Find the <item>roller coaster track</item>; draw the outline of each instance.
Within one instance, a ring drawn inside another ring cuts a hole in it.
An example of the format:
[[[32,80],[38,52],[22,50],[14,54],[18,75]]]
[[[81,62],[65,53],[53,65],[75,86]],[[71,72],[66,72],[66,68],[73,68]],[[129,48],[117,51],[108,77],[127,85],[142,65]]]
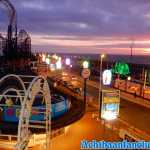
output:
[[[6,99],[10,97],[17,96],[15,97],[20,98],[21,104],[21,109],[19,117],[18,132],[17,138],[17,142],[14,147],[15,150],[26,150],[28,147],[32,134],[30,130],[32,128],[36,128],[36,129],[40,128],[44,128],[45,130],[45,138],[44,147],[43,145],[42,149],[49,150],[50,148],[50,140],[51,126],[50,128],[51,122],[51,109],[51,101],[50,90],[46,79],[41,76],[31,76],[17,75],[9,74],[11,75],[7,75],[0,79],[0,88],[8,84],[3,84],[10,80],[13,80],[14,82],[18,82],[19,85],[20,83],[20,89],[11,86],[7,86],[8,88],[3,91],[0,96],[6,98]],[[32,112],[32,106],[34,102],[35,98],[35,96],[39,93],[41,93],[42,94],[45,101],[45,107],[46,109],[44,113],[45,115],[45,119],[44,121],[40,121],[41,124],[39,126],[39,121],[34,120],[34,124],[29,124],[33,121],[30,121],[30,119]],[[17,95],[11,95],[7,93],[11,92],[9,91],[16,92]],[[0,100],[1,102],[1,98]]]

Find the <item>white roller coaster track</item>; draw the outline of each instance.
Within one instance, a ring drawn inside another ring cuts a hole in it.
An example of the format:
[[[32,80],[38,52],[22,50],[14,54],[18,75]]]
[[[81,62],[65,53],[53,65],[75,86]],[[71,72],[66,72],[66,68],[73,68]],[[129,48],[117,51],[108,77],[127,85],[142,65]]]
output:
[[[35,97],[39,92],[43,94],[43,97],[45,101],[46,108],[45,115],[46,115],[45,122],[45,147],[43,144],[42,150],[50,150],[50,137],[51,127],[50,129],[51,121],[51,101],[50,90],[46,79],[41,76],[36,77],[32,76],[25,76],[19,75],[21,76],[10,74],[11,75],[7,75],[0,79],[0,84],[2,83],[6,80],[13,77],[13,78],[17,79],[22,86],[22,89],[24,90],[20,90],[13,88],[12,87],[3,92],[0,96],[2,96],[5,98],[10,97],[15,95],[8,95],[6,94],[10,91],[16,92],[16,98],[20,98],[21,104],[21,109],[19,119],[18,132],[17,139],[17,143],[15,146],[15,150],[26,150],[28,147],[29,142],[32,134],[30,132],[29,127],[32,128],[32,124],[31,126],[30,123],[29,119],[31,115],[32,109],[32,105],[35,99]],[[26,89],[24,81],[20,77],[33,78],[29,85],[27,89]],[[40,127],[35,125],[34,128],[38,128]],[[20,93],[23,92],[22,94]]]
[[[5,82],[3,81],[12,77],[18,80],[22,86],[24,92],[26,92],[26,88],[24,84],[24,83],[20,77],[20,76],[12,74],[8,74],[10,75],[7,75],[3,77],[0,79],[0,83]]]

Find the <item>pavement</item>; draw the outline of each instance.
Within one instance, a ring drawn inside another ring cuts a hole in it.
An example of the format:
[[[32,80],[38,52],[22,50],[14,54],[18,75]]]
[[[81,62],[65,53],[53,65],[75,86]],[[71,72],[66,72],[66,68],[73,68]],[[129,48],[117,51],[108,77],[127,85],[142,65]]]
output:
[[[150,123],[150,118],[149,116],[150,112],[149,105],[150,107],[149,101],[140,97],[136,97],[133,95],[128,93],[122,92],[121,92],[120,111],[120,115],[117,121],[115,121],[114,126],[115,126],[114,129],[115,130],[119,131],[119,129],[124,128],[127,130],[130,130],[131,133],[140,139],[145,140],[150,140],[150,129],[149,131]],[[91,102],[88,102],[89,105],[94,106],[94,110],[93,111],[94,113],[98,112],[98,96],[99,86],[99,82],[91,81],[92,80],[87,80],[87,89],[88,97],[90,97]],[[81,84],[83,85],[83,78],[80,76],[73,73],[69,72],[70,75],[77,76],[78,79]],[[142,105],[143,102],[144,104],[146,100],[147,104]],[[108,126],[110,126],[109,124],[108,122]]]
[[[119,141],[121,140],[119,136],[118,136],[120,129],[124,128],[127,129],[137,137],[141,134],[141,139],[142,135],[144,140],[149,139],[150,131],[149,129],[150,125],[150,119],[149,115],[150,113],[150,109],[142,105],[133,102],[136,100],[143,101],[145,101],[139,97],[135,98],[132,94],[124,93],[121,92],[120,113],[120,115],[118,119],[114,121],[109,121],[103,122],[105,121],[97,119],[98,113],[98,99],[99,83],[97,82],[88,80],[87,83],[88,84],[87,91],[89,96],[93,97],[92,101],[88,103],[87,110],[85,114],[81,119],[66,127],[66,133],[56,137],[51,140],[51,149],[58,150],[80,150],[80,142],[85,139],[88,140],[93,140],[93,139],[101,141],[101,140],[110,141]],[[82,84],[84,82],[83,81],[82,77],[78,76],[78,80],[80,80]],[[39,147],[35,147],[37,148],[30,149],[33,150],[40,150]]]
[[[70,125],[65,127],[65,133],[55,137],[51,140],[51,145],[50,143],[51,150],[80,150],[80,142],[83,140],[92,140],[103,141],[101,140],[110,141],[120,141],[120,139],[117,132],[112,130],[111,128],[106,128],[108,127],[104,126],[103,122],[94,118],[92,118],[93,110],[94,108],[90,106],[89,106],[85,115],[79,120]],[[42,150],[40,146],[35,146],[37,147],[30,148],[30,150]],[[9,150],[7,149],[1,149],[0,147],[0,150]],[[13,149],[8,149],[11,150]]]
[[[110,129],[106,128],[105,127],[102,123],[101,121],[97,121],[96,119],[92,118],[92,112],[87,112],[82,118],[82,119],[69,126],[68,127],[66,134],[59,136],[53,139],[52,140],[51,144],[51,148],[55,150],[80,150],[80,144],[81,140],[92,140],[94,139],[99,141],[103,140],[110,141],[119,141],[120,139],[117,133],[116,133]]]
[[[150,101],[146,99],[140,97],[136,97],[133,95],[125,92],[121,92],[120,111],[119,122],[121,122],[126,128],[130,128],[129,127],[133,129],[141,135],[141,137],[145,137],[145,139],[150,139],[150,129],[149,131],[150,123],[150,116],[149,118],[150,110]],[[88,80],[87,83],[87,92],[90,98],[89,104],[90,104],[96,108],[98,112],[98,107],[99,87],[99,82]],[[72,75],[76,75],[78,79],[81,82],[83,82],[83,78],[80,76],[73,73],[70,74]],[[104,87],[102,87],[106,89],[108,88]]]

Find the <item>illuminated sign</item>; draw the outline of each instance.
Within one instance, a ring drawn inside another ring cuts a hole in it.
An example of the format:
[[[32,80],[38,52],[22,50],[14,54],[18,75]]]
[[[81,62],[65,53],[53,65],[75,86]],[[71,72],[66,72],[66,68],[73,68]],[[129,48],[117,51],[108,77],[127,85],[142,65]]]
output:
[[[104,71],[102,77],[103,75],[103,85],[110,85],[112,80],[112,71],[110,70],[106,70]]]
[[[102,90],[102,102],[101,109],[101,113],[100,115],[102,119],[109,120],[113,120],[117,118],[119,114],[120,97],[120,91],[118,90]]]
[[[71,63],[71,62],[70,58],[66,58],[65,60],[65,64],[68,65],[72,64]]]

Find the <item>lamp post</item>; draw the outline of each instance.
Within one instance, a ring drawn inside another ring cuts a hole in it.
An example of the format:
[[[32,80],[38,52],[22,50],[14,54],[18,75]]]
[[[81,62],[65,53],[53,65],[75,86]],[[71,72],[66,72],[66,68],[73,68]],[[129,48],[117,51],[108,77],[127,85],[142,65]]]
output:
[[[83,64],[83,69],[88,69],[89,67],[89,62],[87,60],[83,61],[83,62],[82,66]]]
[[[99,119],[101,117],[101,113],[102,99],[102,70],[103,60],[105,56],[106,55],[102,54],[100,56],[100,69],[99,67],[100,71],[99,82],[99,108],[100,106],[99,113]]]
[[[143,86],[145,90],[147,78],[147,70],[145,71],[144,80],[144,85]]]
[[[147,76],[147,70],[145,70],[144,80],[143,87],[143,95],[142,96],[144,97],[145,90],[146,86]]]
[[[86,96],[87,82],[88,77],[89,79],[90,74],[90,70],[88,69],[89,67],[89,62],[87,61],[83,61],[82,66],[83,66],[82,75],[83,79],[84,77],[84,108],[86,111]]]

